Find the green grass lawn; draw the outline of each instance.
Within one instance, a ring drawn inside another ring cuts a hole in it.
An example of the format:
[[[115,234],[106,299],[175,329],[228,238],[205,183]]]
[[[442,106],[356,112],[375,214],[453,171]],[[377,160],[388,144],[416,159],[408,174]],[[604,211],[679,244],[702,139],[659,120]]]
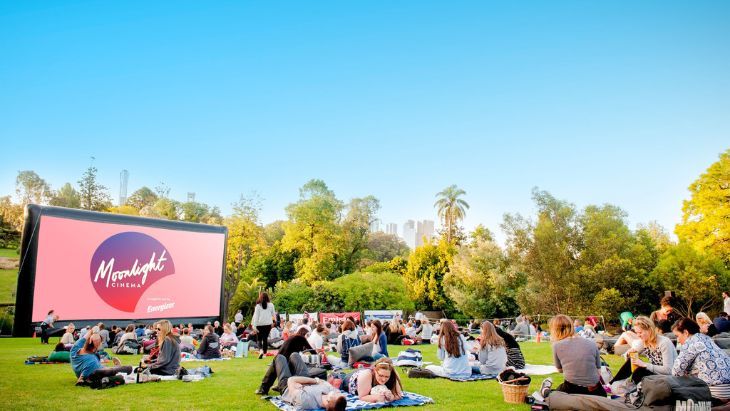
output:
[[[16,250],[17,249],[14,249],[0,248],[0,257],[13,258],[17,259],[19,256]]]
[[[40,345],[38,339],[16,338],[0,339],[0,366],[4,377],[0,379],[0,396],[6,409],[36,409],[40,410],[65,408],[82,409],[98,409],[102,406],[117,409],[219,409],[224,408],[254,410],[276,410],[274,406],[254,395],[269,360],[258,360],[255,356],[227,361],[209,363],[215,374],[210,378],[200,382],[186,383],[176,381],[125,386],[100,391],[74,386],[75,378],[69,365],[24,365],[24,360],[30,355],[47,355],[52,348]],[[432,397],[436,404],[412,409],[425,411],[434,410],[528,410],[528,405],[518,406],[504,403],[500,387],[496,381],[482,381],[458,383],[442,379],[410,379],[401,372],[405,390]],[[528,362],[534,364],[550,364],[552,358],[549,344],[523,343],[522,348]],[[435,346],[420,346],[426,361],[436,362]],[[125,365],[137,365],[140,356],[119,356]],[[530,392],[538,389],[544,377],[533,377]],[[618,369],[619,357],[607,356],[612,369]],[[389,352],[394,356],[405,347],[389,345]],[[184,364],[186,368],[193,368],[203,363],[192,362]],[[559,375],[553,375],[554,383],[560,383],[563,378]],[[50,342],[57,342],[59,338],[53,337]]]
[[[15,295],[17,284],[17,280],[18,270],[0,270],[0,303],[15,303]]]

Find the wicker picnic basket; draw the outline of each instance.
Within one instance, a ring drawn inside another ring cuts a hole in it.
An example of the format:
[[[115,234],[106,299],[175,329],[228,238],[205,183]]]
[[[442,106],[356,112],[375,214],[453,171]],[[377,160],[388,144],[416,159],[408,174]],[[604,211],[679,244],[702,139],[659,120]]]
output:
[[[504,400],[506,403],[515,404],[520,404],[525,402],[525,398],[529,391],[529,385],[520,385],[512,383],[506,382],[500,382],[502,389]]]

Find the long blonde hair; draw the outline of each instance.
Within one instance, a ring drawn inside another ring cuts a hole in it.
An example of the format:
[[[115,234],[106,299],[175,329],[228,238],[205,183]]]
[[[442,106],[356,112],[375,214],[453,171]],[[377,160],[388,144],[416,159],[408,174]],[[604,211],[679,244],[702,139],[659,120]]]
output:
[[[505,347],[506,343],[502,337],[498,335],[493,324],[489,321],[485,321],[481,324],[480,349],[485,349],[487,346],[491,348]]]
[[[649,337],[645,344],[654,349],[657,345],[657,332],[655,324],[652,320],[645,316],[639,316],[634,319],[633,323],[633,327],[636,328],[637,326],[649,333]]]
[[[158,346],[161,347],[167,336],[171,335],[172,329],[172,323],[168,320],[161,320],[157,322],[157,327],[159,327],[159,331],[157,332]]]
[[[559,341],[573,336],[575,332],[573,325],[573,320],[569,316],[560,314],[550,319],[549,323],[550,335],[551,341]]]

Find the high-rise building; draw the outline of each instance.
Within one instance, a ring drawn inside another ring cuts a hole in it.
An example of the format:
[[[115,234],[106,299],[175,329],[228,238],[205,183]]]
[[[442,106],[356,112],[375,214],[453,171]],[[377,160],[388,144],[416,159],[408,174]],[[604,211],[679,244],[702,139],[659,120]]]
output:
[[[386,233],[389,234],[393,235],[398,236],[397,225],[396,223],[388,223],[386,226]]]
[[[187,202],[195,202],[196,193],[194,192],[188,192],[187,195]]]
[[[378,219],[376,219],[371,222],[369,229],[371,233],[379,232],[381,231],[380,224],[381,221]]]
[[[416,234],[417,234],[415,221],[411,220],[407,220],[403,226],[403,235],[402,237],[410,249],[415,249],[417,245],[417,239]]]
[[[426,240],[431,240],[434,235],[434,221],[430,220],[424,220],[418,222],[417,226],[416,237],[416,242],[417,246],[423,245]]]
[[[119,202],[119,206],[125,205],[127,200],[127,192],[129,173],[125,168],[120,174],[120,181]]]

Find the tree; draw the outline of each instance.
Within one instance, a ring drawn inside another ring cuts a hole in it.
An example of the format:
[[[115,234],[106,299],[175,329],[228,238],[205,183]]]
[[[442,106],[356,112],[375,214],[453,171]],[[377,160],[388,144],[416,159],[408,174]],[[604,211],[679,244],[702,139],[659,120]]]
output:
[[[149,187],[143,186],[134,192],[128,197],[125,204],[131,206],[141,211],[144,207],[152,206],[156,203],[159,198],[157,194],[151,189]]]
[[[239,282],[235,289],[231,290],[230,296],[226,303],[225,307],[227,308],[226,318],[231,318],[233,313],[235,313],[240,308],[245,318],[252,316],[260,291],[264,290],[264,284],[256,278]]]
[[[266,246],[262,228],[259,224],[257,212],[234,207],[236,213],[225,221],[228,231],[228,235],[225,283],[224,292],[224,302],[227,307],[233,293],[238,289],[239,283],[247,277],[253,277],[260,278],[260,273],[249,273],[249,265],[253,258],[264,250]]]
[[[16,180],[16,191],[21,207],[24,207],[28,204],[44,204],[49,200],[52,195],[52,192],[49,184],[36,173],[30,170],[23,171],[19,171]]]
[[[310,180],[300,190],[300,198],[298,202],[291,204],[286,208],[288,220],[284,226],[285,233],[282,242],[283,249],[289,251],[296,251],[299,257],[296,263],[297,274],[305,283],[310,284],[316,281],[335,277],[339,274],[335,271],[337,254],[340,249],[342,236],[339,224],[343,205],[322,180]]]
[[[97,169],[93,166],[89,166],[82,176],[82,178],[78,181],[81,200],[81,207],[88,210],[101,211],[108,210],[111,206],[111,198],[107,192],[107,188],[97,182]]]
[[[397,257],[401,257],[405,258],[409,255],[410,250],[406,243],[396,235],[379,232],[369,233],[367,246],[363,253],[363,257],[359,265],[361,268],[366,267],[378,262],[388,262]]]
[[[483,241],[490,242],[494,242],[494,237],[491,231],[486,227],[479,223],[469,235],[470,240],[474,242]]]
[[[0,228],[9,231],[14,232],[18,234],[22,231],[24,219],[24,208],[19,204],[13,203],[10,196],[0,197]]]
[[[700,251],[708,251],[723,259],[726,264],[730,265],[730,149],[720,155],[720,159],[714,163],[695,181],[688,187],[692,197],[684,202],[682,222],[676,226],[675,232],[680,240],[688,243]]]
[[[465,200],[458,198],[466,194],[465,190],[460,189],[455,185],[451,185],[435,195],[439,198],[434,204],[437,209],[438,215],[446,229],[446,239],[450,244],[455,237],[455,231],[459,221],[463,220],[469,205]]]
[[[368,243],[370,227],[372,223],[376,220],[376,215],[380,207],[379,201],[373,196],[367,196],[363,198],[356,198],[352,199],[347,207],[347,213],[342,224],[342,243],[337,261],[337,270],[344,274],[353,272],[357,267],[362,255],[366,250]]]
[[[180,208],[182,213],[182,220],[186,221],[199,223],[209,212],[209,206],[206,204],[192,201],[181,204]]]
[[[685,242],[680,242],[679,244],[671,246],[661,257],[658,264],[651,274],[651,279],[657,284],[659,289],[676,291],[679,303],[678,310],[682,314],[692,318],[696,312],[703,311],[718,300],[719,290],[725,290],[730,284],[730,273],[721,259],[707,252],[698,250],[690,244]]]
[[[409,296],[416,302],[417,308],[430,310],[451,309],[451,301],[443,291],[442,283],[449,270],[455,250],[454,246],[447,241],[441,240],[437,243],[427,242],[422,246],[418,247],[410,254],[406,271],[404,275]]]
[[[461,312],[473,318],[490,318],[496,315],[501,316],[513,315],[517,310],[517,305],[515,299],[517,290],[525,280],[509,264],[507,257],[497,244],[492,241],[479,238],[468,245],[462,245],[455,256],[443,281],[443,286],[447,296],[453,300],[456,308]]]
[[[79,194],[73,187],[70,183],[66,183],[56,192],[54,194],[50,201],[50,205],[70,208],[81,208],[81,198]]]
[[[180,202],[163,197],[157,200],[151,208],[146,207],[142,209],[140,214],[143,215],[157,218],[161,218],[171,220],[178,220],[180,216]]]

